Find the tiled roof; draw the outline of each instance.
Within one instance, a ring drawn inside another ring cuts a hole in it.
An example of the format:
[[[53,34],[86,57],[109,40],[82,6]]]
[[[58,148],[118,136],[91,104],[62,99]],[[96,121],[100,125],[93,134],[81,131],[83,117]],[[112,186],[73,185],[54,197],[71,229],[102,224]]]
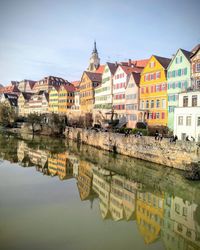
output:
[[[180,49],[187,59],[190,60],[190,55],[191,57],[192,53],[183,49]]]
[[[153,55],[166,70],[171,60],[170,58],[161,57],[159,56]]]
[[[102,80],[102,74],[94,72],[85,71],[85,72],[89,78],[92,82],[101,82]]]
[[[28,99],[29,101],[31,97],[33,97],[31,96],[35,94],[32,93],[22,92],[21,94],[23,95],[24,99],[28,101]]]
[[[0,88],[0,93],[6,93],[15,92],[19,92],[19,89],[14,85],[10,85],[2,88]]]
[[[134,67],[120,65],[120,66],[126,74],[129,74],[133,72],[140,73],[142,70],[142,68]]]
[[[74,92],[76,88],[75,87],[75,86],[71,84],[69,85],[63,85],[63,86],[66,90],[66,91],[70,92]]]
[[[107,62],[107,64],[109,68],[112,75],[114,75],[115,71],[116,72],[118,65],[117,63],[111,63]]]
[[[146,67],[147,63],[148,63],[149,59],[144,59],[140,60],[135,60],[130,62],[132,63],[137,67],[142,67],[142,68]]]
[[[196,54],[200,49],[200,44],[197,45],[193,48],[191,52],[192,52],[191,58],[192,57],[195,55],[196,55]]]
[[[132,72],[132,74],[136,84],[139,85],[140,81],[140,73],[138,73]]]
[[[193,53],[194,53],[200,48],[200,44],[198,44],[190,51]]]
[[[17,107],[18,97],[19,96],[15,94],[5,93],[4,94],[5,98],[9,101],[10,105],[14,107]]]
[[[106,65],[100,65],[99,68],[94,72],[97,73],[101,73],[102,74],[104,70],[105,66]]]
[[[75,85],[73,86],[77,88],[78,86],[79,88],[80,82],[81,81],[72,81],[71,84]]]

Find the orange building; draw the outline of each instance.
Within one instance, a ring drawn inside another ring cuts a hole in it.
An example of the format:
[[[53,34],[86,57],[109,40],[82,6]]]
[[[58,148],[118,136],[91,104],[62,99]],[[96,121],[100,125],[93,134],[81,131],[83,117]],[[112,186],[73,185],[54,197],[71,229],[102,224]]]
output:
[[[81,110],[86,112],[90,112],[93,110],[94,100],[94,91],[97,86],[101,83],[102,79],[102,74],[93,72],[84,71],[84,72],[81,79],[80,86],[80,108]]]
[[[58,113],[61,114],[66,114],[71,108],[74,104],[74,97],[75,87],[71,84],[69,85],[62,85],[59,90],[58,97]]]
[[[148,123],[148,125],[162,125],[167,126],[168,121],[167,108],[167,75],[166,77],[167,68],[171,59],[152,55],[148,63],[144,69],[141,73],[140,84],[140,110],[142,111],[140,114],[140,119]]]

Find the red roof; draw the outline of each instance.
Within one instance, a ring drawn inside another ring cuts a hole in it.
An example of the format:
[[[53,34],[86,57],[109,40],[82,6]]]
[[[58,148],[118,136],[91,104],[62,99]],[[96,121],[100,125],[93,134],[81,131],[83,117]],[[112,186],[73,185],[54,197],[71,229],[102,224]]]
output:
[[[80,81],[72,81],[71,84],[75,86],[73,87],[77,87],[75,88],[79,87],[80,83]]]
[[[146,67],[147,63],[148,63],[149,59],[143,59],[139,60],[130,60],[127,62],[121,62],[121,65],[126,66],[130,66],[128,67],[133,66],[142,68]]]
[[[15,92],[19,92],[19,89],[14,85],[8,85],[10,86],[5,86],[7,87],[0,88],[0,93],[8,93]]]
[[[63,86],[66,90],[68,92],[74,92],[75,90],[75,86],[71,84],[69,85],[63,85]]]
[[[97,73],[101,73],[102,74],[104,70],[105,66],[106,65],[100,65],[99,68],[94,72]]]
[[[145,59],[141,60],[137,60],[131,61],[136,67],[144,67],[142,68],[146,67],[147,63],[148,63],[149,59]]]
[[[120,66],[126,74],[129,74],[133,72],[138,73],[140,73],[143,69],[142,68],[134,67],[120,65]]]

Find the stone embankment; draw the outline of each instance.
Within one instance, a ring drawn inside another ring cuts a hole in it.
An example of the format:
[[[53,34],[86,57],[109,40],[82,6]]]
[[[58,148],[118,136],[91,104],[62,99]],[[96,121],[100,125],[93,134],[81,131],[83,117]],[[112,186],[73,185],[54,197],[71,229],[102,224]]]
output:
[[[152,137],[147,137],[145,136],[137,138],[133,135],[126,137],[122,134],[106,132],[98,132],[91,130],[76,128],[67,127],[65,131],[65,136],[70,139],[74,140],[79,141],[86,144],[91,145],[97,148],[114,152],[136,158],[159,164],[170,167],[183,170],[189,170],[191,166],[199,166],[200,158],[200,147],[194,142],[177,141],[176,144],[170,143],[168,139],[164,139],[161,141],[157,141]]]

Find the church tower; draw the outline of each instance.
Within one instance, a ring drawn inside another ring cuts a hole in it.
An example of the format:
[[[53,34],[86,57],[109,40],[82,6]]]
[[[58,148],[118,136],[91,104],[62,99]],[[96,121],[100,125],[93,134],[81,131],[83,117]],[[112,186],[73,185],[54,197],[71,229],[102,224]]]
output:
[[[98,55],[98,52],[96,46],[96,41],[94,41],[94,48],[91,56],[89,61],[89,65],[87,69],[87,71],[93,72],[97,70],[100,65],[100,59]]]

